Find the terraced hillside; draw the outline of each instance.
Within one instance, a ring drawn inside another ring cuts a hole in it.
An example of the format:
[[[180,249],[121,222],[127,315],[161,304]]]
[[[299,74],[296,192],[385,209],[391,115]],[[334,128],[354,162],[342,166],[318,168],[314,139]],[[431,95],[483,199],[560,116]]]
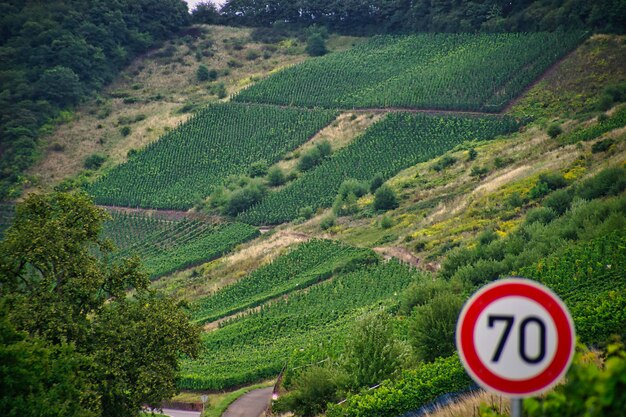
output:
[[[517,130],[520,126],[515,119],[503,117],[433,116],[422,114],[392,113],[368,129],[365,134],[311,171],[305,174],[283,189],[271,194],[260,203],[241,215],[238,219],[255,224],[276,224],[295,219],[302,207],[311,207],[313,210],[331,205],[343,181],[349,179],[369,181],[378,173],[386,180],[401,170],[420,162],[424,162],[440,155],[462,143],[477,140],[488,140]]]
[[[311,107],[322,106],[328,108],[359,108],[396,107],[497,112],[556,61],[583,41],[582,33],[507,33],[503,34],[424,34],[400,37],[390,36],[378,36],[346,52],[333,54],[314,60],[310,60],[275,74],[241,92],[235,97],[236,101]]]
[[[336,112],[321,110],[283,109],[271,106],[255,106],[233,103],[212,105],[194,115],[190,120],[164,136],[158,141],[141,150],[126,163],[119,166],[87,188],[98,204],[151,208],[188,209],[208,195],[229,176],[246,172],[249,166],[260,160],[272,163],[285,153],[302,144],[316,132],[336,118]]]
[[[237,245],[257,236],[258,230],[245,224],[239,223],[231,223],[217,224],[206,221],[192,220],[169,220],[161,218],[134,214],[126,214],[113,212],[111,221],[104,222],[104,237],[111,239],[118,250],[113,255],[118,258],[133,256],[139,256],[151,278],[155,278],[181,269],[217,258],[228,252]]]

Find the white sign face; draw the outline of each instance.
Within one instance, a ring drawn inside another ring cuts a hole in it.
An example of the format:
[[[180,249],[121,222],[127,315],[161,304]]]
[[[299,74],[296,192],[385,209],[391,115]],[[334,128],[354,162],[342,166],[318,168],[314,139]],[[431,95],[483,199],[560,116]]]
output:
[[[484,287],[471,297],[462,310],[457,326],[457,346],[462,361],[468,372],[478,384],[485,388],[513,398],[525,397],[545,391],[555,384],[565,373],[571,361],[575,340],[573,322],[565,306],[559,298],[548,289],[530,280],[518,279],[508,279],[495,282]]]

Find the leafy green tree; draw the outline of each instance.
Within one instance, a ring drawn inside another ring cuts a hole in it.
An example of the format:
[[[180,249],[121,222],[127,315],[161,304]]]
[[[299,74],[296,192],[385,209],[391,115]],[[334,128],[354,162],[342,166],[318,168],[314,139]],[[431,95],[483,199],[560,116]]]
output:
[[[200,64],[196,72],[196,76],[197,80],[201,82],[206,81],[210,79],[210,74],[209,70],[207,66],[203,64]]]
[[[394,337],[392,322],[385,312],[369,315],[359,320],[349,335],[346,344],[344,362],[344,367],[351,379],[351,384],[355,387],[369,386],[383,381],[401,370],[406,356],[406,351]]]
[[[317,147],[311,149],[305,153],[301,156],[298,162],[298,169],[302,172],[308,171],[314,167],[319,164],[322,158],[320,151]]]
[[[384,183],[384,179],[382,175],[383,174],[376,174],[372,180],[371,180],[369,189],[372,194],[374,194]]]
[[[409,331],[410,341],[415,350],[417,355],[421,360],[429,362],[433,361],[439,357],[446,357],[454,353],[455,349],[455,341],[454,337],[457,319],[463,303],[463,298],[454,294],[446,293],[442,293],[429,300],[426,304],[415,307],[413,315],[409,322]]]
[[[313,33],[307,40],[306,52],[311,56],[316,57],[325,55],[328,51],[326,47],[325,41],[321,35],[317,33]]]
[[[180,355],[196,353],[199,345],[198,329],[190,324],[185,314],[170,300],[161,298],[147,289],[149,282],[137,259],[110,260],[111,244],[101,239],[102,223],[108,216],[104,210],[94,206],[87,195],[79,193],[56,193],[49,195],[33,195],[17,206],[13,224],[5,233],[5,238],[0,244],[0,298],[10,307],[8,316],[16,329],[42,341],[47,348],[72,355],[72,348],[77,353],[78,374],[87,376],[75,379],[82,402],[88,412],[76,415],[137,416],[143,404],[157,406],[161,400],[172,396],[176,391],[175,383]],[[67,357],[61,355],[54,366],[61,366]],[[133,296],[127,295],[130,289],[134,290]]]
[[[388,185],[383,185],[375,192],[374,205],[375,210],[389,210],[397,208],[399,205],[396,194]]]
[[[252,178],[263,176],[265,176],[268,172],[268,166],[266,161],[264,160],[260,160],[251,164],[248,170],[248,175]]]
[[[61,106],[73,105],[78,103],[83,94],[83,88],[78,76],[72,69],[61,66],[57,66],[45,71],[42,75],[37,84],[38,90],[43,97],[51,102]]]
[[[273,166],[268,170],[267,175],[267,181],[270,186],[279,186],[284,184],[286,180],[285,175],[282,169],[277,166]]]

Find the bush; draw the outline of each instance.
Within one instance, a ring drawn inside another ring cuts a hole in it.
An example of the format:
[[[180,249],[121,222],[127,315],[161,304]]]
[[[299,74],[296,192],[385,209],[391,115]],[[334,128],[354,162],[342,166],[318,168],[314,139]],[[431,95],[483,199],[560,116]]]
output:
[[[326,158],[330,156],[332,152],[332,147],[329,141],[327,140],[323,140],[316,144],[316,148],[317,148],[322,158]]]
[[[261,160],[252,164],[248,169],[248,175],[252,178],[263,176],[265,176],[268,172],[268,166],[266,161],[265,160]]]
[[[557,137],[563,133],[562,128],[557,124],[552,124],[548,127],[547,132],[547,134],[553,139]]]
[[[380,225],[382,229],[388,229],[392,227],[393,227],[394,223],[392,218],[388,216],[383,216],[383,218],[381,220]]]
[[[328,52],[326,46],[325,41],[321,35],[317,33],[313,33],[307,40],[306,52],[311,56],[315,57],[324,55]]]
[[[106,156],[99,154],[92,154],[85,160],[84,165],[85,169],[95,170],[101,167],[106,160]]]
[[[375,210],[389,210],[397,208],[399,205],[396,194],[388,185],[383,185],[375,192],[374,205]]]
[[[250,61],[253,61],[259,58],[260,56],[260,52],[256,50],[252,50],[252,49],[246,52],[245,58]]]
[[[392,321],[385,312],[366,316],[358,320],[346,340],[345,357],[344,367],[351,379],[350,383],[354,387],[370,386],[384,380],[397,373],[401,370],[405,354],[404,350],[394,338]]]
[[[320,228],[323,230],[327,230],[334,226],[335,222],[335,217],[331,215],[329,215],[322,219],[320,223]]]
[[[381,173],[375,175],[372,179],[370,183],[370,188],[369,186],[370,193],[374,194],[384,183],[384,179]]]
[[[310,150],[301,156],[298,164],[298,168],[301,172],[305,172],[311,169],[316,166],[320,162],[322,157],[319,149],[316,147]]]
[[[543,206],[554,211],[559,216],[563,214],[570,208],[572,201],[573,197],[573,193],[569,190],[565,189],[561,189],[554,192],[547,197],[543,202]]]
[[[543,182],[547,185],[550,190],[556,190],[567,186],[568,185],[567,181],[561,173],[555,172],[550,172],[548,173],[544,173],[539,176],[539,181]]]
[[[283,185],[286,181],[286,179],[283,170],[277,166],[273,166],[268,170],[266,179],[269,185],[273,187]]]
[[[470,173],[470,176],[483,178],[482,177],[489,173],[489,168],[485,166],[482,167],[478,166],[472,166]]]
[[[131,129],[129,126],[124,126],[120,128],[120,134],[124,137],[129,136],[132,130]]]
[[[528,212],[525,219],[525,224],[531,224],[537,222],[544,225],[549,223],[554,220],[557,216],[556,212],[550,208],[546,207],[540,207],[529,211]]]
[[[290,393],[283,397],[272,407],[274,411],[281,412],[291,411],[302,417],[313,417],[318,415],[324,413],[329,402],[335,403],[340,400],[339,392],[346,382],[346,377],[339,369],[314,365],[314,366],[306,368],[294,379],[294,389]]]
[[[456,158],[453,157],[448,155],[445,155],[445,156],[441,158],[433,165],[432,169],[438,172],[453,165],[457,162]]]
[[[306,207],[300,208],[298,212],[298,216],[306,220],[311,219],[314,213],[313,207],[307,206]]]
[[[592,153],[598,153],[607,151],[614,143],[614,139],[606,139],[601,141],[600,141],[593,144],[591,148]]]
[[[258,183],[250,183],[244,188],[234,191],[226,203],[224,210],[227,215],[235,216],[249,208],[261,200],[267,191],[264,186]]]
[[[204,64],[200,64],[196,72],[196,76],[197,80],[201,82],[208,81],[210,78],[210,74],[209,70]]]
[[[439,357],[445,357],[451,355],[455,352],[455,332],[457,319],[464,301],[460,296],[453,294],[443,293],[437,295],[424,305],[415,307],[414,312],[408,323],[410,342],[414,348],[418,357],[423,361],[430,362]]]
[[[468,151],[468,155],[467,160],[469,161],[473,161],[477,157],[478,153],[474,148],[470,148]]]
[[[426,305],[428,303],[436,296],[440,294],[449,292],[451,290],[451,286],[449,282],[441,279],[435,280],[426,280],[415,282],[408,287],[400,296],[400,305],[399,310],[401,314],[408,315],[412,312],[414,307]]]
[[[604,196],[617,195],[626,189],[626,168],[617,167],[615,168],[610,168],[602,171],[592,178],[587,180],[578,186],[576,191],[576,195],[584,199],[589,200],[599,198]]]

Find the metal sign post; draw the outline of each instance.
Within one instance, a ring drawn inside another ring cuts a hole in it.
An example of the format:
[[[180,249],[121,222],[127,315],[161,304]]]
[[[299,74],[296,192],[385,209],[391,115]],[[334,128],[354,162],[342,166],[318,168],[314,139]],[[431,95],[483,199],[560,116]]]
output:
[[[557,295],[543,285],[527,279],[513,278],[493,282],[478,290],[465,304],[460,314],[456,331],[456,343],[461,361],[469,375],[482,387],[511,399],[511,417],[522,417],[522,399],[545,392],[554,386],[564,375],[572,360],[575,344],[575,336],[572,318],[564,304]]]

